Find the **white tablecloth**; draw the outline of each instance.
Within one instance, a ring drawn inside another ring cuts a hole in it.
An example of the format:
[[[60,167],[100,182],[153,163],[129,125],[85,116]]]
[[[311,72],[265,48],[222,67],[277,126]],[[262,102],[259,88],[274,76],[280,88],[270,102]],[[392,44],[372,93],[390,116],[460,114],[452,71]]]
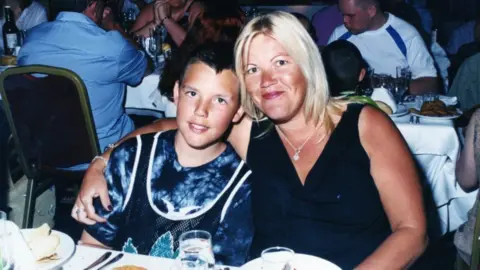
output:
[[[424,186],[427,194],[426,199],[429,212],[429,218],[430,226],[435,223],[440,226],[436,228],[442,234],[456,229],[467,220],[467,211],[472,208],[476,198],[477,192],[465,193],[460,187],[455,179],[455,171],[456,163],[460,150],[460,144],[458,135],[451,121],[434,121],[421,118],[419,124],[409,124],[410,115],[404,117],[393,119],[408,144],[420,168],[423,172],[424,180]],[[439,222],[435,222],[435,215],[438,215]]]
[[[144,267],[144,268],[157,270],[158,269],[165,270],[169,270],[172,266],[175,260],[156,257],[152,257],[148,256],[125,253],[122,259],[117,262],[106,268],[108,270],[121,266],[126,265],[134,265]],[[64,270],[75,270],[84,269],[97,259],[104,254],[107,250],[90,247],[82,246],[78,245],[76,248],[75,252],[73,256],[63,267]],[[114,257],[121,252],[113,251],[109,259],[115,258]],[[235,267],[228,267],[229,269],[234,270],[239,270]],[[95,269],[99,267],[93,268]]]
[[[148,115],[159,117],[165,116],[166,117],[174,117],[176,114],[176,106],[165,97],[161,95],[159,90],[157,89],[160,78],[159,72],[155,72],[145,77],[141,83],[141,84],[135,87],[127,86],[127,92],[125,106],[127,114]]]

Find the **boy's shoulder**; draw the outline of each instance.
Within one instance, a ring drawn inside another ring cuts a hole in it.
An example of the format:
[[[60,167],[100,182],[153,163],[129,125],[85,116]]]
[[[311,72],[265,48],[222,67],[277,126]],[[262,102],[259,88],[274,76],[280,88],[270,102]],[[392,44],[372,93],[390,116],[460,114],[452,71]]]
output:
[[[150,141],[152,142],[156,140],[171,140],[174,132],[175,131],[172,130],[168,131],[162,131],[154,133],[150,133],[138,135],[134,137],[129,138],[121,143],[121,144],[115,147],[115,150],[122,149],[127,149],[133,147],[138,147],[146,142]]]

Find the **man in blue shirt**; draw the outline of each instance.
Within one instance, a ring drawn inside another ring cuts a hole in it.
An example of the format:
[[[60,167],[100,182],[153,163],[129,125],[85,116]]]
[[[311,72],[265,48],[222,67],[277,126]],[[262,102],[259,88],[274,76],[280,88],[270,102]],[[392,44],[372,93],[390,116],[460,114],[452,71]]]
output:
[[[134,129],[133,122],[125,112],[123,105],[125,94],[125,85],[136,85],[140,83],[147,68],[147,61],[143,52],[138,50],[117,31],[110,31],[102,29],[99,25],[112,25],[106,20],[111,20],[110,10],[104,8],[105,4],[103,0],[69,0],[56,3],[61,7],[61,11],[54,21],[40,25],[31,29],[28,33],[18,57],[18,65],[25,65],[40,64],[70,69],[81,77],[87,88],[101,150],[107,146],[116,142],[125,135]]]

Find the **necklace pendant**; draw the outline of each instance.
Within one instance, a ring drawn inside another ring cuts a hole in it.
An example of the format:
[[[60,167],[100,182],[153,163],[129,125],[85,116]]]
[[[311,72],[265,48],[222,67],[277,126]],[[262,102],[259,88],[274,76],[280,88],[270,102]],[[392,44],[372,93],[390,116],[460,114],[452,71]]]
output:
[[[295,161],[299,160],[300,156],[299,158],[299,151],[295,151],[295,154],[293,156],[293,160]]]

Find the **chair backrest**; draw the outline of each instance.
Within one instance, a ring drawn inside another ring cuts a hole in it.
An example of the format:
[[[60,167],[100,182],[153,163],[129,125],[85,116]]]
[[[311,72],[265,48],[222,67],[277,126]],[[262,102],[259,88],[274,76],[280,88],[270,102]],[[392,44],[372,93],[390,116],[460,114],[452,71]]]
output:
[[[20,161],[26,175],[32,178],[38,168],[67,168],[77,165],[90,162],[92,158],[100,153],[99,146],[88,96],[85,85],[78,75],[71,71],[66,69],[37,65],[21,67],[9,68],[0,75],[0,92],[9,124],[17,147],[20,151]]]
[[[472,253],[470,265],[470,269],[475,270],[477,270],[479,266],[480,258],[480,241],[479,236],[480,238],[480,203],[477,203],[477,208],[476,210],[477,212],[474,232],[473,239]]]

